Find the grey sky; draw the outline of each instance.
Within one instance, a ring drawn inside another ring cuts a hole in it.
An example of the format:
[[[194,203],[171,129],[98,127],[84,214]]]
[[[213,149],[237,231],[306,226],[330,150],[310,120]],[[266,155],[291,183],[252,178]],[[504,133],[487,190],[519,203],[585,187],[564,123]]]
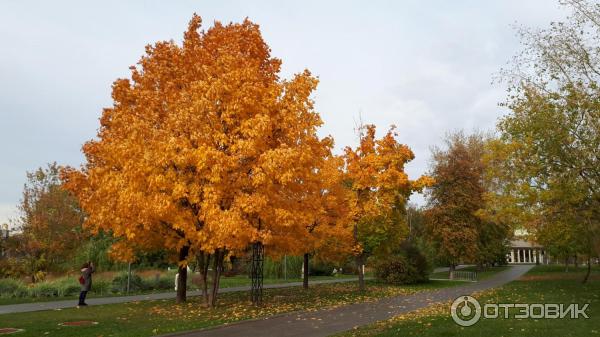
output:
[[[413,178],[426,172],[431,146],[438,144],[446,132],[458,129],[493,129],[496,119],[505,112],[496,104],[504,98],[504,88],[498,84],[491,84],[492,73],[498,71],[520,48],[511,23],[542,27],[564,16],[565,12],[554,0],[452,1],[163,1],[0,1],[0,192],[0,223],[15,215],[15,207],[20,198],[26,172],[53,161],[63,164],[79,165],[83,159],[80,149],[83,142],[95,136],[101,109],[110,105],[110,85],[116,78],[128,76],[128,66],[135,64],[143,53],[145,44],[168,39],[179,41],[193,12],[202,16],[206,27],[216,20],[224,22],[240,21],[247,17],[259,24],[273,55],[283,60],[284,78],[307,67],[322,80],[314,98],[325,123],[321,133],[334,135],[337,150],[356,143],[354,129],[360,113],[363,122],[377,124],[380,135],[392,123],[398,127],[400,141],[409,145],[417,155],[407,170]]]

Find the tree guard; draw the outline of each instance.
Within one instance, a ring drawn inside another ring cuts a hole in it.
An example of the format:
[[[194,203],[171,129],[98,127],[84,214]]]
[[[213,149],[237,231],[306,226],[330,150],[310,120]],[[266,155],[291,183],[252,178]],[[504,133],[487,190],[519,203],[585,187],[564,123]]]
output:
[[[259,305],[262,303],[263,283],[263,275],[264,253],[264,245],[260,242],[256,242],[252,244],[252,253],[251,276],[252,283],[251,286],[251,300],[253,305]]]

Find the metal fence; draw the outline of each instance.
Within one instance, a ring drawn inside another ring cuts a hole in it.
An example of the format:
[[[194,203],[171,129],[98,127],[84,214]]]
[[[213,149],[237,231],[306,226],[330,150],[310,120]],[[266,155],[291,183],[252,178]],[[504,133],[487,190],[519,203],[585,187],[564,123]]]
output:
[[[473,281],[473,282],[477,281],[477,272],[473,271],[450,271],[449,275],[449,279],[452,280],[456,280]]]

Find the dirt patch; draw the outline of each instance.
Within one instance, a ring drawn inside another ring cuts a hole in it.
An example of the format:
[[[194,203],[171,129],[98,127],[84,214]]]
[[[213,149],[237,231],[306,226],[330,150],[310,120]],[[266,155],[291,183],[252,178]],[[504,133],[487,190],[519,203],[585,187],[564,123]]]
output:
[[[19,332],[24,331],[23,329],[11,328],[0,328],[0,335],[16,333]]]
[[[64,322],[59,324],[59,325],[66,326],[85,326],[94,325],[98,324],[98,322],[92,321],[75,321],[71,322]]]

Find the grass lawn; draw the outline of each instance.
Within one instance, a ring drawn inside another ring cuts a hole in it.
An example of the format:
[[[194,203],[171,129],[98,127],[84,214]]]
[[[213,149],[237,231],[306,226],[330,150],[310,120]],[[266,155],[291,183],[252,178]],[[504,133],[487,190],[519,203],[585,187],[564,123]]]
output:
[[[68,300],[78,300],[78,295],[76,296],[46,297],[0,297],[0,305],[17,304],[23,303],[42,302]],[[251,279],[246,275],[236,275],[238,276],[226,277],[222,277],[220,281],[220,288],[226,288],[242,286],[251,286]],[[328,280],[337,279],[354,278],[358,277],[355,275],[341,275],[337,276],[311,276],[308,281]],[[91,291],[86,298],[110,297],[127,296],[127,294],[121,293],[100,293],[94,292],[93,286]],[[290,278],[286,279],[263,279],[264,284],[276,284],[298,282],[303,280],[299,278]],[[154,290],[131,292],[128,295],[135,295],[156,293],[173,292],[174,294],[174,289],[158,289]],[[192,285],[190,290],[196,290],[197,288]]]
[[[353,282],[332,284],[314,285],[306,291],[298,287],[278,289],[266,289],[264,293],[264,306],[256,308],[248,302],[248,292],[227,293],[220,295],[217,309],[206,309],[202,307],[199,298],[193,296],[188,303],[178,305],[172,300],[146,301],[98,306],[92,306],[85,308],[10,314],[0,315],[0,329],[8,327],[26,329],[17,336],[148,336],[213,326],[241,320],[300,310],[315,310],[320,308],[374,300],[380,298],[458,285],[456,282],[444,281],[433,281],[424,284],[408,286],[391,286],[368,280],[366,293],[360,294],[357,290],[357,285]],[[96,325],[81,327],[64,327],[57,324],[67,321],[80,321],[89,320],[100,322]]]
[[[489,267],[482,271],[477,271],[476,266],[470,266],[456,270],[459,271],[476,271],[477,273],[477,280],[483,280],[490,277],[495,274],[502,271],[506,270],[510,266],[505,266]],[[434,273],[430,274],[430,278],[439,279],[449,279],[449,272],[445,271],[446,272],[442,272]]]
[[[590,319],[581,318],[577,319],[564,318],[560,319],[517,319],[513,318],[483,319],[471,327],[461,327],[454,322],[450,315],[449,304],[442,304],[426,308],[419,312],[411,313],[345,333],[339,336],[418,336],[422,337],[433,336],[483,336],[487,337],[514,336],[600,336],[600,268],[595,267],[587,284],[581,283],[584,273],[584,268],[575,269],[571,266],[568,272],[564,272],[564,266],[537,266],[521,278],[497,289],[484,292],[479,296],[474,296],[482,303],[531,303],[562,303],[566,304],[577,303],[581,304],[590,303],[586,312]]]

